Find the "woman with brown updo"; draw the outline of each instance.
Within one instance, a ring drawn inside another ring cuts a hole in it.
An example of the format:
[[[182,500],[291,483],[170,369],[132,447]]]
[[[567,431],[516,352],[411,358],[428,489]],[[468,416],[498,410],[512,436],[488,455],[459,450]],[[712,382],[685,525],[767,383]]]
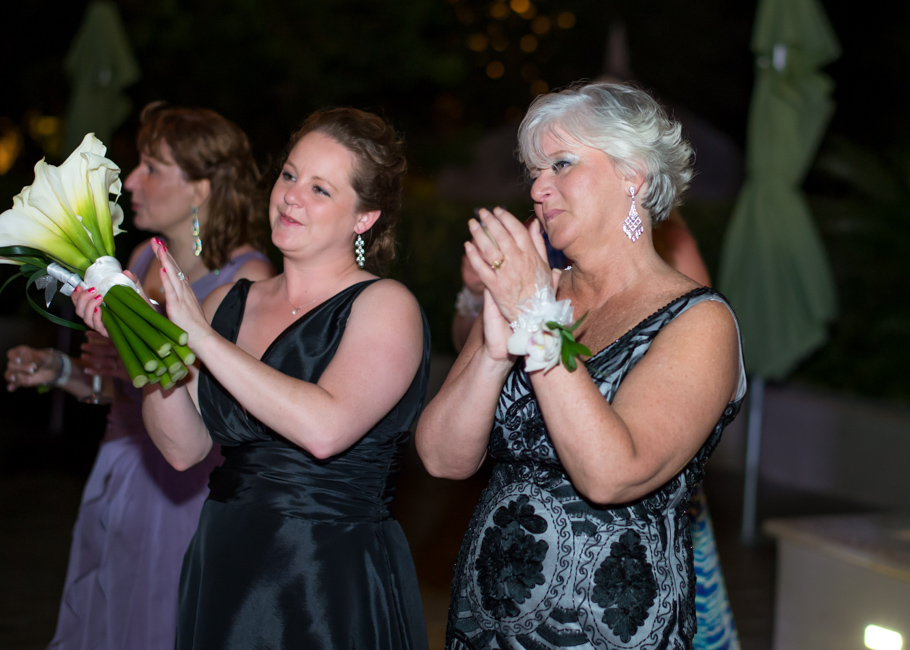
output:
[[[273,242],[283,255],[283,274],[256,284],[242,280],[214,291],[201,307],[183,276],[186,271],[165,244],[154,244],[170,319],[189,333],[188,343],[204,366],[175,390],[145,389],[144,417],[154,442],[173,466],[183,470],[204,461],[214,444],[220,444],[226,462],[211,473],[210,493],[182,568],[177,648],[426,648],[427,641],[416,574],[405,537],[392,512],[398,474],[426,386],[429,357],[428,327],[416,299],[401,283],[378,277],[389,258],[406,163],[398,135],[383,118],[354,109],[341,108],[313,113],[293,138],[268,206]],[[77,312],[98,331],[104,331],[89,295],[76,296]]]

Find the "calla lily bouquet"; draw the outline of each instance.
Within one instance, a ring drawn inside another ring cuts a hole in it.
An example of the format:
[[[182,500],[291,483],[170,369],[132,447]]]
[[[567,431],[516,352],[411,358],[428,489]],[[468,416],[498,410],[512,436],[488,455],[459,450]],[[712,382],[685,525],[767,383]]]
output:
[[[186,365],[195,362],[195,356],[186,345],[187,334],[156,311],[138,294],[136,285],[125,275],[115,257],[114,236],[122,231],[123,211],[116,201],[121,191],[120,168],[106,157],[106,146],[92,134],[87,134],[78,148],[58,167],[39,161],[35,167],[35,181],[13,198],[13,208],[0,214],[0,262],[18,265],[20,269],[0,289],[0,293],[16,277],[26,277],[26,295],[32,307],[55,323],[81,329],[86,327],[60,318],[41,308],[27,293],[32,285],[45,290],[45,307],[49,306],[59,282],[61,294],[70,295],[76,287],[94,287],[103,296],[102,319],[135,387],[160,382],[166,389],[187,375]]]

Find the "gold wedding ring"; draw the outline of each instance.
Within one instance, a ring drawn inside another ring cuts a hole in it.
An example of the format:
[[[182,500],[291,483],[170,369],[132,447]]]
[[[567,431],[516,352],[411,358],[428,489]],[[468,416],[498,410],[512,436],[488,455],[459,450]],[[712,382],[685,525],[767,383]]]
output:
[[[498,271],[501,267],[505,260],[504,259],[497,260],[490,264],[490,266],[494,271]]]

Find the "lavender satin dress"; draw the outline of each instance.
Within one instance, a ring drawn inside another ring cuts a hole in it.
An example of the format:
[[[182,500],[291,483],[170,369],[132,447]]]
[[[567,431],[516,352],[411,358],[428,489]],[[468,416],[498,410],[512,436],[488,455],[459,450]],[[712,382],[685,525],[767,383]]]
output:
[[[154,650],[175,647],[178,586],[183,555],[197,527],[200,511],[208,493],[208,473],[223,460],[217,445],[203,462],[182,473],[169,466],[146,433],[141,414],[142,391],[118,381],[104,439],[84,490],[75,528],[56,632],[48,648],[56,650]],[[239,267],[254,259],[267,260],[261,252],[248,252],[229,261],[226,265],[191,284],[199,301],[220,285],[232,282]],[[150,246],[143,250],[132,269],[138,277],[145,277],[154,255]]]

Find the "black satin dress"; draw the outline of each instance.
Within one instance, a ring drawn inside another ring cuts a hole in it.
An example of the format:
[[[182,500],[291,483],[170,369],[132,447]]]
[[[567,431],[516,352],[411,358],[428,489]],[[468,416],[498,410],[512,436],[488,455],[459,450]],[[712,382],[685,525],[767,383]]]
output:
[[[407,649],[427,647],[427,639],[415,569],[404,534],[391,513],[397,479],[409,438],[409,427],[418,414],[425,394],[429,360],[429,335],[424,318],[423,362],[407,393],[388,415],[349,450],[322,461],[277,435],[247,413],[204,369],[199,380],[199,399],[202,416],[215,442],[221,444],[225,462],[210,475],[210,495],[202,510],[199,526],[185,557],[181,579],[177,649]],[[315,383],[339,346],[353,302],[372,280],[349,287],[301,317],[276,338],[263,355],[262,361],[286,374]],[[231,341],[236,341],[251,283],[241,279],[227,295],[213,318],[214,329]]]

